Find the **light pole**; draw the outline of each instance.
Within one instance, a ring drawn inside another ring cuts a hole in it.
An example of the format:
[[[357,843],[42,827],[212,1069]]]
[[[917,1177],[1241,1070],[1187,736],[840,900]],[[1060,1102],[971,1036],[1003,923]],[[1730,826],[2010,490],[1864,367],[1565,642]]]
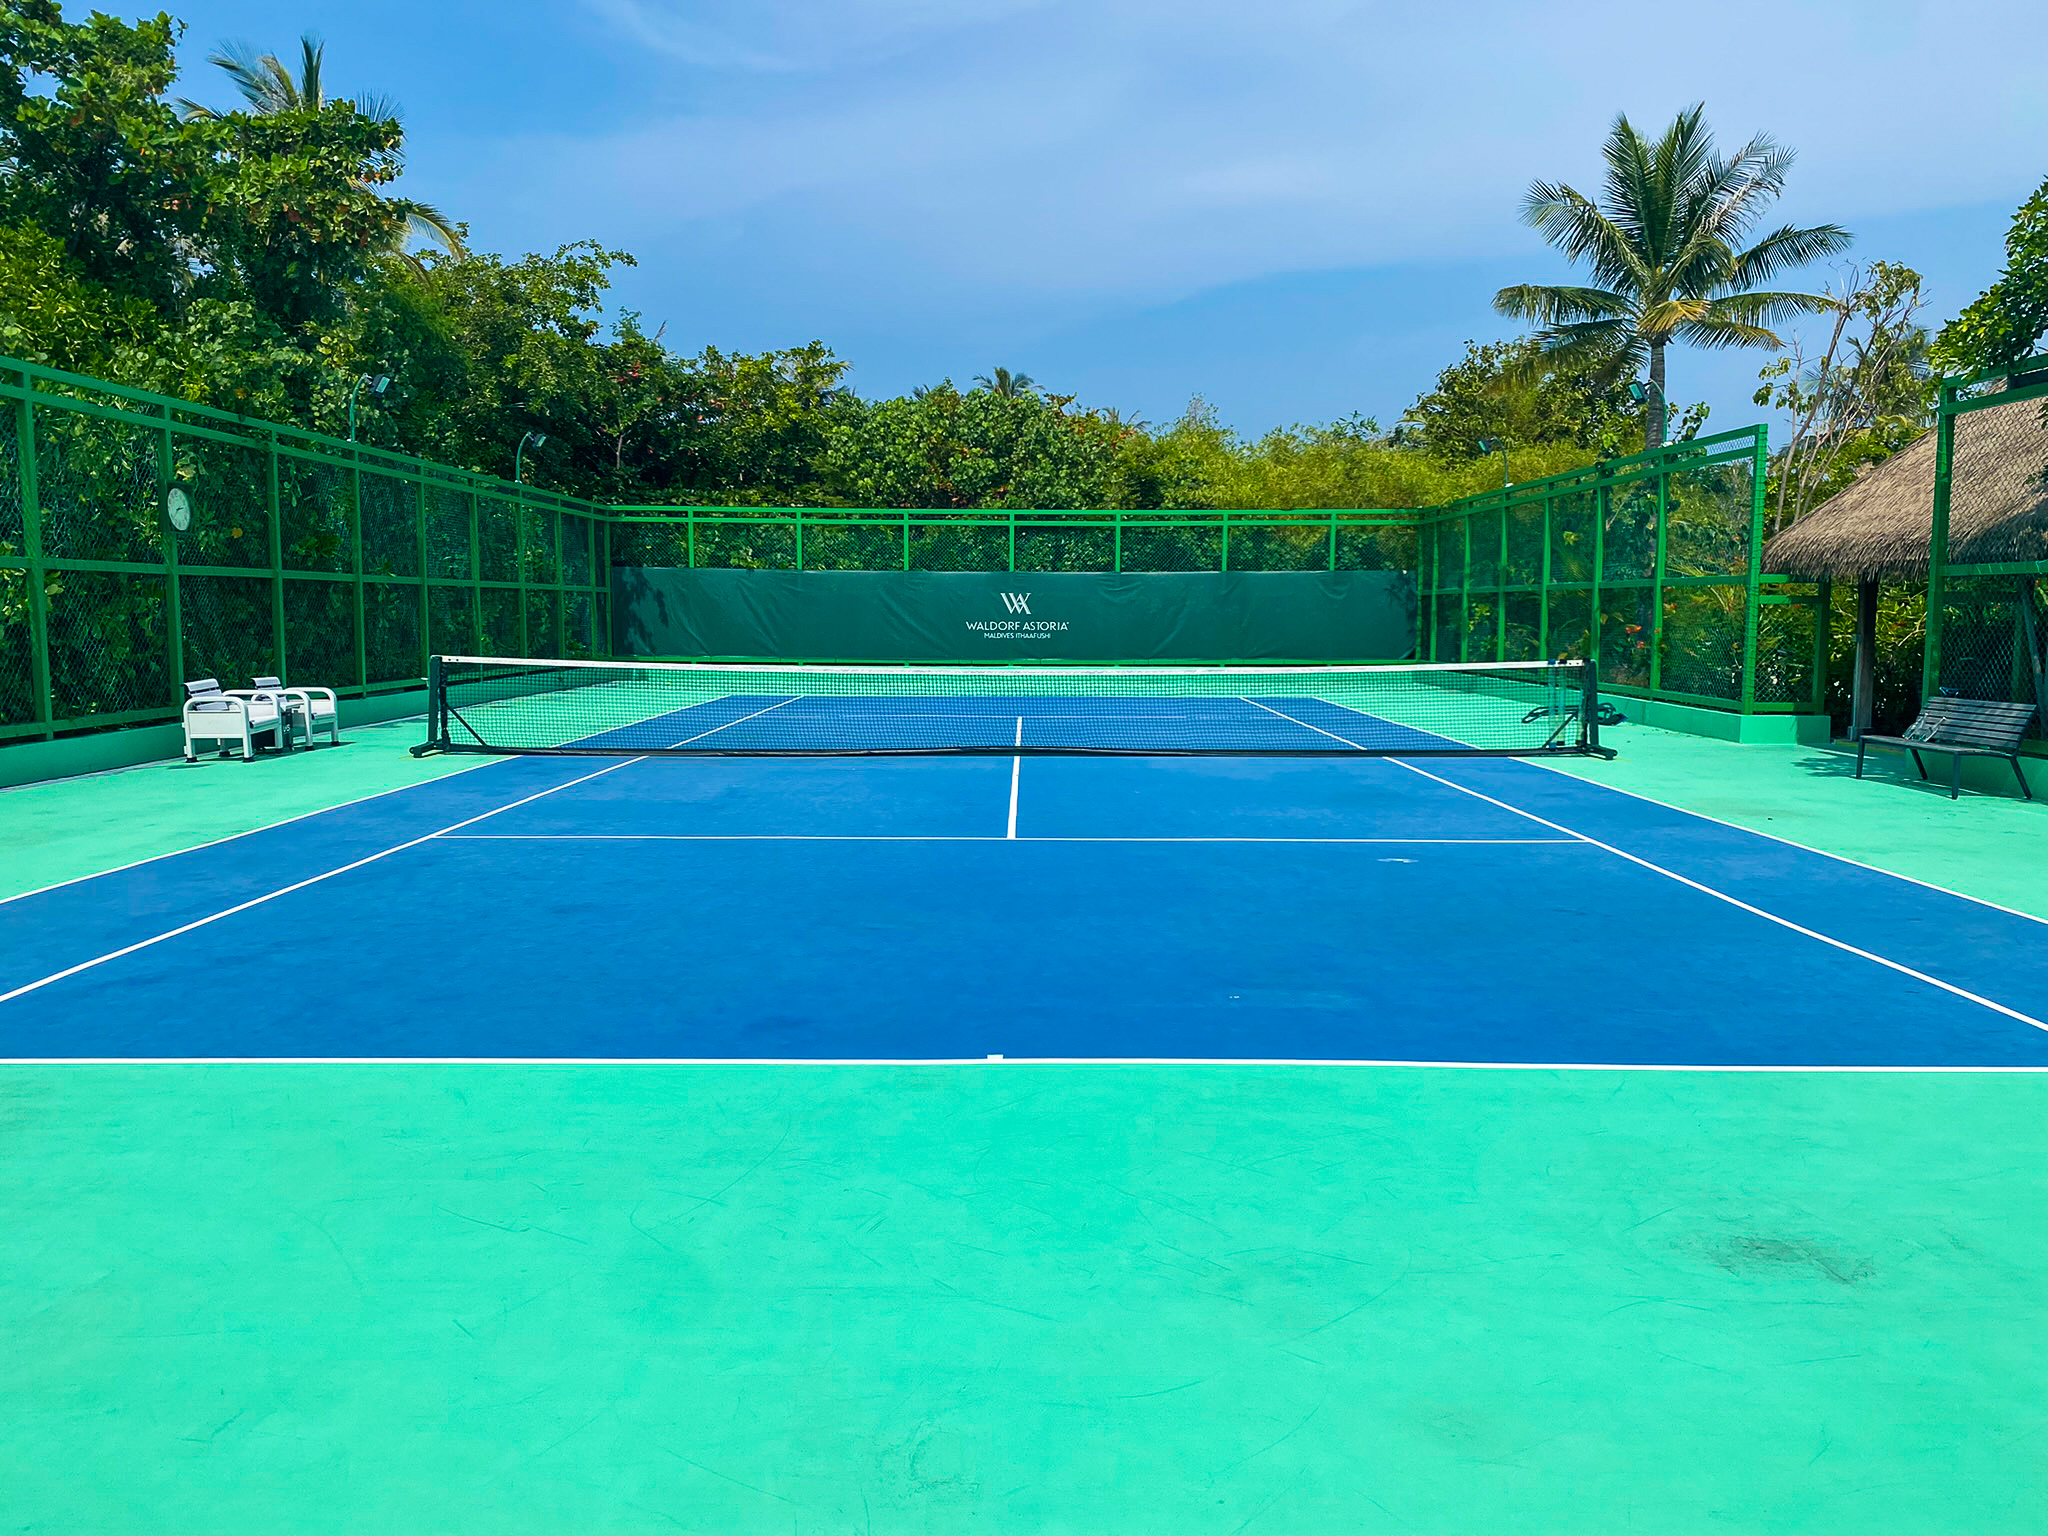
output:
[[[381,397],[392,381],[388,374],[371,375],[367,373],[359,376],[350,393],[348,404],[348,440],[352,442],[356,440],[356,417],[358,397],[366,384],[370,387],[372,395]]]
[[[547,433],[535,430],[526,432],[515,451],[515,484],[523,484],[523,454],[525,448],[530,441],[537,449],[547,441]]]
[[[1663,388],[1655,379],[1643,381],[1631,381],[1627,387],[1627,393],[1632,402],[1640,405],[1647,404],[1654,394],[1658,428],[1656,446],[1661,447],[1663,442],[1665,419],[1668,413]],[[1646,447],[1650,446],[1647,440],[1649,435],[1646,426]]]
[[[1502,439],[1479,439],[1477,445],[1482,454],[1499,453],[1502,461],[1502,486],[1504,494],[1510,489],[1508,450],[1506,444]]]

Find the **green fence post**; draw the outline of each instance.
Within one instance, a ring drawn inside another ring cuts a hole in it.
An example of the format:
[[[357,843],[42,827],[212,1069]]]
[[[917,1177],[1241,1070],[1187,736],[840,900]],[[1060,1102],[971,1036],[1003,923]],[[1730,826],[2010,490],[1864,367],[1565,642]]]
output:
[[[1469,661],[1469,639],[1471,627],[1470,603],[1472,538],[1471,533],[1471,514],[1469,510],[1461,520],[1464,553],[1461,574],[1458,656],[1460,662]]]
[[[1222,521],[1220,555],[1220,572],[1227,574],[1229,570],[1229,554],[1231,522],[1230,510],[1225,509],[1222,514]]]
[[[1509,584],[1508,543],[1511,513],[1509,496],[1504,491],[1499,521],[1500,534],[1495,573],[1497,588],[1495,605],[1496,609],[1496,641],[1493,660],[1506,660],[1506,590]]]
[[[1113,511],[1113,574],[1121,574],[1121,561],[1124,524],[1127,512],[1120,508]]]
[[[1009,506],[1007,510],[1008,538],[1008,570],[1014,574],[1016,568],[1016,511],[1014,506]]]
[[[351,449],[353,461],[351,473],[354,484],[354,527],[353,538],[355,664],[358,682],[367,685],[367,668],[365,635],[366,615],[365,566],[363,538],[363,489],[359,447]],[[279,642],[282,651],[284,631],[280,621]],[[284,675],[282,663],[288,658],[288,652],[280,660],[280,674]]]
[[[1752,491],[1747,563],[1740,713],[1747,715],[1754,712],[1761,598],[1761,562],[1768,468],[1767,429],[1759,425],[1756,432],[1752,471]]]
[[[908,572],[911,568],[911,527],[908,507],[902,510],[901,522],[902,542],[902,570]]]
[[[696,555],[697,531],[697,510],[691,507],[686,514],[687,519],[686,536],[688,566],[693,569],[697,566]]]
[[[472,601],[471,635],[464,645],[474,648],[472,654],[481,654],[487,647],[483,646],[481,629],[484,609],[481,567],[481,496],[473,485],[465,493],[468,501],[470,530],[469,562],[471,567],[470,578]]]
[[[1539,659],[1552,660],[1548,625],[1548,612],[1552,574],[1551,555],[1553,504],[1551,496],[1546,493],[1542,503],[1539,593]]]
[[[553,518],[555,557],[553,571],[552,598],[552,610],[555,622],[551,635],[555,655],[559,656],[566,647],[564,643],[567,619],[566,594],[566,575],[563,560],[562,529],[563,515],[559,507],[551,512]]]
[[[1942,672],[1942,646],[1945,615],[1949,533],[1951,517],[1956,392],[1954,384],[1942,384],[1936,423],[1937,438],[1924,629],[1922,701],[1939,694]]]
[[[14,408],[17,443],[17,465],[23,515],[31,671],[36,723],[43,725],[45,738],[53,737],[55,719],[50,658],[48,581],[44,570],[33,406],[29,396],[32,377],[24,370],[17,374],[23,391]]]
[[[1603,483],[1596,489],[1593,500],[1594,520],[1589,623],[1588,660],[1597,671],[1601,663],[1602,591],[1604,580],[1604,545],[1612,494],[1612,484]]]
[[[515,575],[517,586],[519,653],[522,657],[534,655],[528,633],[528,558],[526,536],[528,506],[522,483],[517,483],[514,489]]]
[[[163,423],[158,458],[158,485],[151,517],[162,541],[167,587],[168,654],[172,684],[175,688],[185,679],[182,628],[182,598],[179,568],[179,536],[170,526],[165,511],[166,492],[173,481],[172,419],[170,406],[166,403],[159,408]],[[281,595],[274,603],[274,632],[281,634]]]
[[[1669,476],[1665,466],[1660,465],[1657,477],[1657,527],[1652,576],[1652,624],[1650,628],[1650,648],[1648,684],[1652,698],[1658,697],[1661,689],[1661,640],[1663,625],[1663,585],[1665,580],[1668,545]]]
[[[283,651],[284,605],[284,568],[282,538],[282,509],[280,455],[274,430],[267,437],[267,479],[268,547],[274,623],[279,640],[279,649]],[[284,659],[280,657],[280,676]]]
[[[415,480],[416,524],[420,554],[418,586],[416,601],[418,619],[415,661],[424,674],[428,664],[427,658],[433,653],[433,638],[430,631],[432,576],[428,563],[427,496],[425,476],[421,473]],[[366,666],[365,691],[369,683]]]

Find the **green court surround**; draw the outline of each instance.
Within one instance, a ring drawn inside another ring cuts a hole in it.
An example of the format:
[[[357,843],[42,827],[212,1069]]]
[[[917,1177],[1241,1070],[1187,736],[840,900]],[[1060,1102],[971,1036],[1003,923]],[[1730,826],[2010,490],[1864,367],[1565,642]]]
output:
[[[1042,1533],[1768,1532],[1989,1536],[2038,1531],[2048,1500],[2048,1075],[989,1065],[961,1067],[0,1067],[1,1525],[91,1536],[389,1532]],[[1858,785],[1840,751],[1737,745],[1621,726],[1615,763],[1574,762],[1583,776],[2048,917],[2043,805],[1926,790],[1897,774]],[[0,793],[6,895],[472,766],[406,756],[419,725],[355,728],[345,749],[266,761],[164,764]],[[1813,1007],[1850,1008],[1866,978],[1814,975]],[[1596,965],[1590,1005],[1633,979]]]

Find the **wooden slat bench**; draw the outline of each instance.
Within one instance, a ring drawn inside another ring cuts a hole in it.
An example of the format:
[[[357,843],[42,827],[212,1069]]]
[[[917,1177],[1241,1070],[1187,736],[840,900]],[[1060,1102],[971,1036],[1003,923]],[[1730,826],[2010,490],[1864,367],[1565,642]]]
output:
[[[1918,718],[1901,736],[1865,735],[1858,742],[1857,778],[1863,777],[1865,751],[1871,743],[1901,747],[1910,752],[1923,781],[1929,778],[1920,754],[1927,750],[1949,754],[1952,762],[1951,799],[1959,795],[1960,763],[1964,756],[2002,757],[2011,764],[2025,798],[2033,798],[2019,762],[2019,745],[2035,711],[2034,704],[1943,696],[1927,699]]]

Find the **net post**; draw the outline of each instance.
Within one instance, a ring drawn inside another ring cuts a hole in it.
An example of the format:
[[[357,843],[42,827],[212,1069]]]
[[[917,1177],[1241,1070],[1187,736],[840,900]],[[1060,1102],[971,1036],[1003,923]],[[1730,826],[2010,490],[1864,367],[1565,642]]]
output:
[[[429,656],[428,667],[427,738],[423,745],[413,749],[413,755],[418,756],[437,749],[446,750],[449,745],[446,723],[446,681],[444,656],[436,653]]]
[[[1599,684],[1597,663],[1590,657],[1582,662],[1580,717],[1581,743],[1585,750],[1594,753],[1602,753],[1599,737]]]

